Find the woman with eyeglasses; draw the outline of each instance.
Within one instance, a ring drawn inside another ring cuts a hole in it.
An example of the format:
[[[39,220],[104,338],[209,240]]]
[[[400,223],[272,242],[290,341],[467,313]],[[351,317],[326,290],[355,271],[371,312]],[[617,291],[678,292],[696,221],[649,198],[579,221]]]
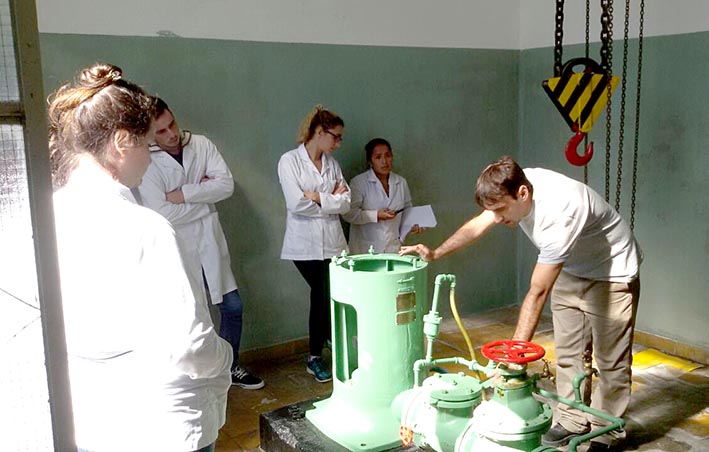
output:
[[[353,178],[350,182],[352,193],[351,210],[342,217],[351,224],[349,240],[349,249],[352,254],[363,254],[368,252],[371,246],[376,253],[397,253],[401,246],[399,230],[403,210],[412,206],[411,196],[407,182],[404,178],[392,171],[394,158],[390,143],[382,138],[374,138],[365,145],[366,159],[369,169]],[[411,232],[418,233],[420,228],[416,224]]]
[[[51,96],[48,113],[50,158],[53,178],[58,189],[54,195],[55,227],[76,442],[80,451],[101,452],[136,451],[211,452],[226,417],[227,392],[230,386],[231,346],[217,335],[210,319],[200,275],[186,271],[173,228],[161,215],[138,205],[130,190],[139,185],[150,163],[149,143],[154,139],[154,100],[136,85],[124,79],[119,67],[98,63],[82,71],[76,83],[64,85]]]
[[[287,208],[286,227],[280,259],[292,260],[310,288],[309,337],[309,354],[306,369],[319,383],[332,380],[331,372],[322,360],[322,351],[330,335],[329,280],[329,264],[332,257],[340,254],[342,250],[347,250],[347,244],[340,223],[340,215],[350,211],[350,191],[338,163],[332,155],[339,147],[343,138],[344,121],[337,115],[318,104],[303,120],[297,135],[298,147],[284,154],[278,162],[278,173]]]

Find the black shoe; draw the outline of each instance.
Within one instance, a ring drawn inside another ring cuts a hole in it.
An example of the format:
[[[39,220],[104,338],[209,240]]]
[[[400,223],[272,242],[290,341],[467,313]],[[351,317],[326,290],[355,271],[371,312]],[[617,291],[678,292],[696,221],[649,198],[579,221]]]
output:
[[[567,430],[559,423],[557,423],[542,436],[542,445],[556,447],[567,445],[572,438],[589,432],[590,428],[587,427],[584,431],[578,432],[572,432]]]
[[[261,379],[249,373],[244,367],[238,366],[232,371],[232,385],[233,385],[249,390],[255,390],[263,388],[265,384],[262,379]]]
[[[603,443],[592,441],[586,452],[599,452],[603,451],[608,452],[620,452],[623,450],[619,446],[609,445]]]

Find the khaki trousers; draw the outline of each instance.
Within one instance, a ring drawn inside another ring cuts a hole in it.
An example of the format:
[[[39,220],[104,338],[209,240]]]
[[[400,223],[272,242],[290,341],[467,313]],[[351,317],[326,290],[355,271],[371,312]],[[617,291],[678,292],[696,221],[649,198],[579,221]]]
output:
[[[586,350],[592,351],[599,374],[592,397],[590,381],[586,378],[581,387],[581,393],[585,403],[593,408],[617,417],[623,417],[630,402],[633,333],[640,290],[639,277],[630,283],[619,283],[591,280],[575,277],[562,271],[555,284],[551,294],[551,308],[553,315],[555,350],[557,358],[556,386],[558,395],[574,400],[573,378],[584,371],[583,355]],[[607,425],[607,421],[561,404],[558,406],[559,422],[569,431],[580,432],[590,425],[594,429]],[[625,432],[615,431],[596,439],[601,442],[612,444],[625,437]]]

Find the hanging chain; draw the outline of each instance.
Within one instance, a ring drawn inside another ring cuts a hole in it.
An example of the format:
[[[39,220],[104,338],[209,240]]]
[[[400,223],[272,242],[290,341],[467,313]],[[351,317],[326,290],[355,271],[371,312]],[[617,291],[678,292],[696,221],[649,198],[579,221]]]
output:
[[[585,57],[589,59],[590,53],[590,0],[586,0],[585,15]]]
[[[644,18],[644,0],[640,0],[640,5],[638,51],[638,74],[636,100],[635,124],[634,139],[633,167],[632,178],[632,194],[631,203],[630,226],[631,230],[634,230],[636,196],[637,176],[637,165],[638,155],[639,135],[640,113],[641,81],[642,67],[643,40]]]
[[[600,52],[601,56],[601,66],[604,71],[607,72],[611,70],[612,62],[612,39],[613,17],[613,0],[601,0],[601,6],[602,10],[601,17],[601,33],[600,37],[601,41],[601,48]]]
[[[586,5],[585,38],[585,57],[589,59],[590,53],[590,0],[586,0]],[[584,184],[588,184],[589,172],[587,163],[583,168],[583,176]],[[587,149],[588,147],[588,134],[584,138],[584,148]]]
[[[601,66],[608,80],[606,118],[606,137],[605,200],[608,202],[610,198],[610,167],[611,145],[611,91],[610,87],[612,74],[612,46],[613,24],[613,9],[612,0],[601,0],[602,13],[601,16]]]
[[[563,32],[564,10],[564,0],[556,0],[555,28],[554,45],[554,76],[558,78],[561,74],[562,68],[562,54]]]
[[[623,49],[622,79],[621,86],[621,105],[619,125],[618,158],[615,206],[616,211],[620,211],[621,196],[622,190],[622,174],[624,147],[625,116],[626,102],[627,71],[628,61],[629,18],[630,14],[630,0],[625,0],[624,32]]]

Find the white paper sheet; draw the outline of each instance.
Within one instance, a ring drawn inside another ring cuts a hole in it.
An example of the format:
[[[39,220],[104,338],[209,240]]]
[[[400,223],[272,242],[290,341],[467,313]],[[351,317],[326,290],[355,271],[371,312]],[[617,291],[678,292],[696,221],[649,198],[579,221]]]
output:
[[[409,232],[410,232],[414,225],[424,228],[429,228],[437,226],[437,221],[430,205],[426,205],[424,206],[416,206],[405,209],[401,214],[402,218],[399,231],[400,235],[400,241],[403,242]]]

